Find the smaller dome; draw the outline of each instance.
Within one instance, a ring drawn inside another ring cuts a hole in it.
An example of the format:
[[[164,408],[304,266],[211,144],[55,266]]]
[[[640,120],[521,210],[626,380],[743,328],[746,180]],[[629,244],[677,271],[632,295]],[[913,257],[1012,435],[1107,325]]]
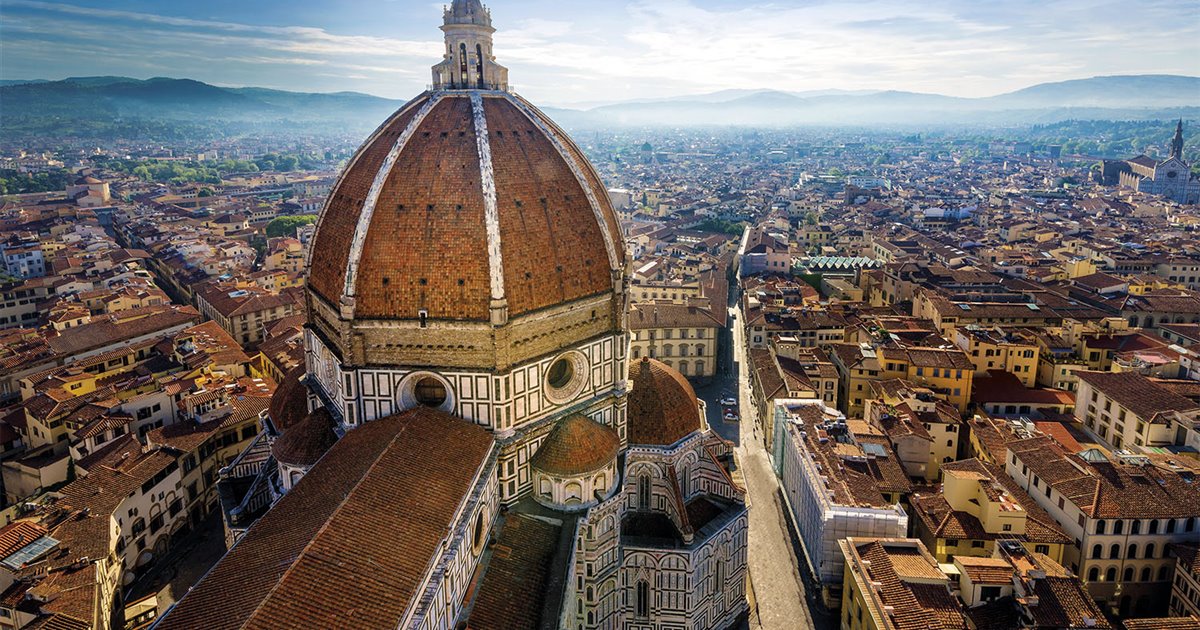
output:
[[[272,396],[268,410],[269,415],[276,430],[282,432],[304,419],[308,413],[307,388],[300,380],[306,373],[302,365],[294,368],[287,373]]]
[[[628,440],[630,444],[651,445],[671,445],[693,432],[701,430],[702,426],[697,398],[692,386],[682,374],[659,361],[644,356],[640,361],[634,361],[631,367],[632,389],[627,397],[627,420]]]
[[[534,455],[530,463],[533,468],[555,475],[564,476],[575,475],[597,471],[615,460],[620,448],[620,439],[615,430],[592,420],[580,414],[572,414],[559,422]]]
[[[308,414],[299,422],[291,426],[272,444],[271,451],[277,461],[287,465],[306,467],[311,466],[337,441],[333,419],[326,409],[322,408]]]

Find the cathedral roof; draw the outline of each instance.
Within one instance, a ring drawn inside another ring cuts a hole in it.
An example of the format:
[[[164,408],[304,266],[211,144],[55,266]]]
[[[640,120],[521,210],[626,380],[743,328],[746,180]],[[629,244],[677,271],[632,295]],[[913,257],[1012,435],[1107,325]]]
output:
[[[579,149],[550,120],[523,99],[504,91],[459,89],[428,92],[414,99],[385,122],[356,154],[328,198],[314,237],[308,287],[329,304],[352,303],[355,319],[417,319],[423,310],[428,319],[489,321],[489,308],[505,300],[510,317],[614,290],[614,271],[624,269],[625,251],[619,224],[600,178]]]
[[[277,461],[294,466],[310,466],[316,463],[337,440],[332,417],[326,409],[322,408],[310,413],[299,422],[290,426],[271,446],[271,451]]]
[[[306,373],[303,364],[295,367],[286,374],[272,396],[268,409],[268,413],[276,430],[281,432],[298,423],[308,415],[307,388],[300,380]]]
[[[158,624],[164,630],[201,627],[217,630],[244,628],[318,628],[367,629],[397,627],[415,602],[430,565],[440,551],[464,499],[469,496],[481,467],[487,462],[495,442],[484,428],[425,406],[365,424],[342,437],[301,481],[277,502]]]
[[[572,414],[559,422],[533,456],[530,466],[548,473],[566,476],[597,471],[615,460],[620,448],[620,438],[613,429],[579,414]]]
[[[632,389],[627,398],[628,443],[643,445],[671,445],[694,431],[699,431],[702,425],[697,397],[690,383],[677,371],[654,359],[644,357],[631,366]]]

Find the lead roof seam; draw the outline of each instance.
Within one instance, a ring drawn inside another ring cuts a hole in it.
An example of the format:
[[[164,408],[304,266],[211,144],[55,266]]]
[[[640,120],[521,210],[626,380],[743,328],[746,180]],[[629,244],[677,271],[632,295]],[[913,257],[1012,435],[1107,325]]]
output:
[[[588,200],[600,228],[608,256],[611,270],[620,270],[621,267],[612,238],[607,221],[603,214],[598,200],[586,175],[565,144],[550,126],[532,111],[532,107],[519,97],[514,97],[509,99],[551,142],[560,155],[564,159],[580,186]]]
[[[409,123],[393,145],[376,175],[369,190],[358,218],[347,262],[343,292],[343,301],[353,300],[356,294],[356,284],[359,265],[373,213],[383,186],[386,182],[401,152],[432,109],[442,100],[443,96],[439,94],[430,97]]]
[[[485,226],[487,238],[491,294],[493,300],[504,300],[504,280],[500,228],[498,214],[497,195],[485,113],[481,94],[477,91],[471,91],[470,97],[476,134],[476,140],[480,164],[481,185],[484,203],[485,217]]]

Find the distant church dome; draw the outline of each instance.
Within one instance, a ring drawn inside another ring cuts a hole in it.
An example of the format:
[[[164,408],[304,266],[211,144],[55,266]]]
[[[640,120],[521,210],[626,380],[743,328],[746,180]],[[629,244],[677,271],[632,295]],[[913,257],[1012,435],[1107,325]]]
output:
[[[677,371],[654,359],[644,357],[631,365],[632,389],[627,397],[627,422],[628,442],[632,445],[671,445],[692,432],[701,430],[702,424],[697,397],[690,383]]]

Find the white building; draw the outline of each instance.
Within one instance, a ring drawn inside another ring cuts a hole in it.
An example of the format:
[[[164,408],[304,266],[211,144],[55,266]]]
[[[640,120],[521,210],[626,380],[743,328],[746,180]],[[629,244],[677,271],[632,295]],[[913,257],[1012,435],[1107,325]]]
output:
[[[895,457],[877,444],[859,444],[840,412],[824,406],[819,400],[776,400],[775,411],[776,417],[775,462],[790,515],[798,532],[812,573],[822,585],[823,593],[830,602],[837,602],[844,574],[844,558],[838,545],[840,539],[851,537],[900,538],[907,535],[908,517],[897,501],[888,501],[862,470],[873,457]]]

